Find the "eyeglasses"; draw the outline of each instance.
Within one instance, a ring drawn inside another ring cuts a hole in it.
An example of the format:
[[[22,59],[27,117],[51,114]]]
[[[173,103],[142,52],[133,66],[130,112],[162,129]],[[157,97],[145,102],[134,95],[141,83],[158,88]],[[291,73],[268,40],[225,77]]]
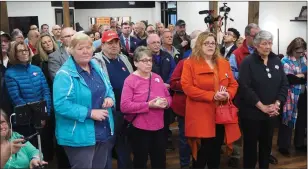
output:
[[[211,43],[207,41],[208,42],[202,43],[206,46],[216,46],[216,43],[215,42],[211,42]]]
[[[154,41],[149,44],[156,45],[160,45],[162,43],[159,41]]]
[[[73,36],[75,34],[70,34],[72,35],[68,35],[61,37],[64,38],[69,38]]]
[[[148,34],[152,34],[155,33],[155,30],[151,30],[147,31]]]
[[[267,45],[271,46],[274,44],[271,42],[264,42],[259,44],[263,46],[269,46]]]
[[[27,49],[23,49],[25,50],[19,50],[16,52],[21,53],[23,54],[25,52],[29,53],[29,50]]]
[[[152,63],[154,61],[151,59],[143,59],[138,61],[139,62],[141,62],[145,64],[148,63]]]
[[[272,78],[272,76],[270,72],[270,69],[268,68],[266,68],[267,73],[268,77],[268,78]]]

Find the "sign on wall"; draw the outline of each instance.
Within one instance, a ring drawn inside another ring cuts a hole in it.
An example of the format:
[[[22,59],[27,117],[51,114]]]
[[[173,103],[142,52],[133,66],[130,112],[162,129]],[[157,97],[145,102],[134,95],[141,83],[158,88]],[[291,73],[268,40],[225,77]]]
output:
[[[101,25],[110,25],[110,22],[111,18],[109,17],[98,17],[100,18],[96,18],[96,24]]]

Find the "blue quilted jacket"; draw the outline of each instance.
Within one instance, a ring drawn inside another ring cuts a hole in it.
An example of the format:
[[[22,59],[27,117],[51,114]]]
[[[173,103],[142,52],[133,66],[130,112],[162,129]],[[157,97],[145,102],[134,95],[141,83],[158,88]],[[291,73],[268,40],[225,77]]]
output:
[[[7,69],[5,73],[5,82],[8,89],[8,92],[14,106],[21,105],[23,105],[30,102],[33,102],[41,100],[46,100],[47,104],[47,108],[48,114],[50,114],[51,104],[50,90],[47,83],[44,75],[41,69],[38,67],[34,65],[29,64],[25,65],[21,64],[16,64]]]

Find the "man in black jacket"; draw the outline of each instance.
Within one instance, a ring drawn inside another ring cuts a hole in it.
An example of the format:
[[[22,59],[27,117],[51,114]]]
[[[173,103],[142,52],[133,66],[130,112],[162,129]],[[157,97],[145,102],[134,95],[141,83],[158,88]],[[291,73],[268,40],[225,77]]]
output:
[[[153,61],[152,72],[153,72],[161,76],[161,77],[164,81],[165,84],[168,89],[170,88],[169,81],[170,83],[170,78],[175,68],[176,64],[173,58],[169,53],[162,50],[161,49],[161,41],[160,37],[156,34],[150,34],[147,38],[147,44],[148,48],[152,51]],[[169,150],[174,150],[174,149],[171,138],[172,134],[171,130],[169,130],[169,126],[172,122],[172,111],[169,107],[169,109],[165,110],[164,117],[164,126],[166,141],[166,149]]]
[[[191,39],[186,33],[186,24],[184,20],[179,19],[176,23],[176,33],[174,34],[173,41],[173,46],[181,53],[185,53],[186,51],[191,49],[190,46]]]
[[[4,76],[5,72],[10,65],[9,62],[8,53],[9,47],[11,40],[11,38],[9,34],[2,31],[0,31],[1,43],[1,49],[0,68],[0,109],[3,109],[8,115],[9,116],[13,111],[13,107],[10,98],[8,94],[7,88],[4,81]]]

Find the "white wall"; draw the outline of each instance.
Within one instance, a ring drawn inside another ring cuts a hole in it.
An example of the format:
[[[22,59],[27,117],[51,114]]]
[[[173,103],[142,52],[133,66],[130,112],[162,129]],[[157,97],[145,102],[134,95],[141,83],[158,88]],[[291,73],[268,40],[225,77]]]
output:
[[[21,1],[17,2],[13,1],[7,1],[7,3],[8,17],[12,17],[31,16],[38,16],[38,18],[39,26],[43,24],[48,24],[51,28],[51,26],[55,25],[55,12],[53,7],[51,7],[51,2],[49,1],[41,1],[31,2]]]
[[[308,2],[260,2],[259,22],[259,26],[263,29],[269,31],[274,35],[273,50],[274,54],[278,52],[277,30],[279,27],[279,53],[285,54],[287,47],[292,40],[297,37],[302,37],[307,41],[306,36],[307,38],[307,22],[289,22],[296,17],[298,17],[302,6],[306,6]]]
[[[219,1],[218,4],[218,8],[217,10],[219,15],[223,16],[224,14],[224,12],[219,13],[219,8],[222,7],[224,2],[228,3],[226,5],[231,8],[230,13],[229,11],[228,17],[233,19],[235,21],[231,21],[229,18],[227,21],[227,29],[231,27],[237,29],[240,33],[243,38],[244,36],[244,30],[248,23],[248,2],[235,2],[223,1]],[[224,24],[222,27],[222,31],[224,31]]]
[[[148,20],[148,23],[152,23],[153,24],[158,19],[157,12],[158,12],[156,8],[127,8],[123,9],[119,8],[120,9],[76,9],[75,12],[75,22],[79,22],[82,27],[87,30],[89,29],[90,25],[90,17],[123,17],[130,16],[133,22],[137,22],[143,20]],[[159,14],[159,20],[157,21],[160,21],[160,16]],[[159,9],[159,13],[160,15],[160,11]]]
[[[183,19],[186,23],[186,31],[189,35],[192,31],[197,30],[205,31],[207,28],[206,24],[204,23],[204,19],[206,16],[205,14],[201,15],[199,15],[199,11],[204,10],[208,10],[209,8],[209,2],[186,2],[178,1],[177,4],[177,19]]]

